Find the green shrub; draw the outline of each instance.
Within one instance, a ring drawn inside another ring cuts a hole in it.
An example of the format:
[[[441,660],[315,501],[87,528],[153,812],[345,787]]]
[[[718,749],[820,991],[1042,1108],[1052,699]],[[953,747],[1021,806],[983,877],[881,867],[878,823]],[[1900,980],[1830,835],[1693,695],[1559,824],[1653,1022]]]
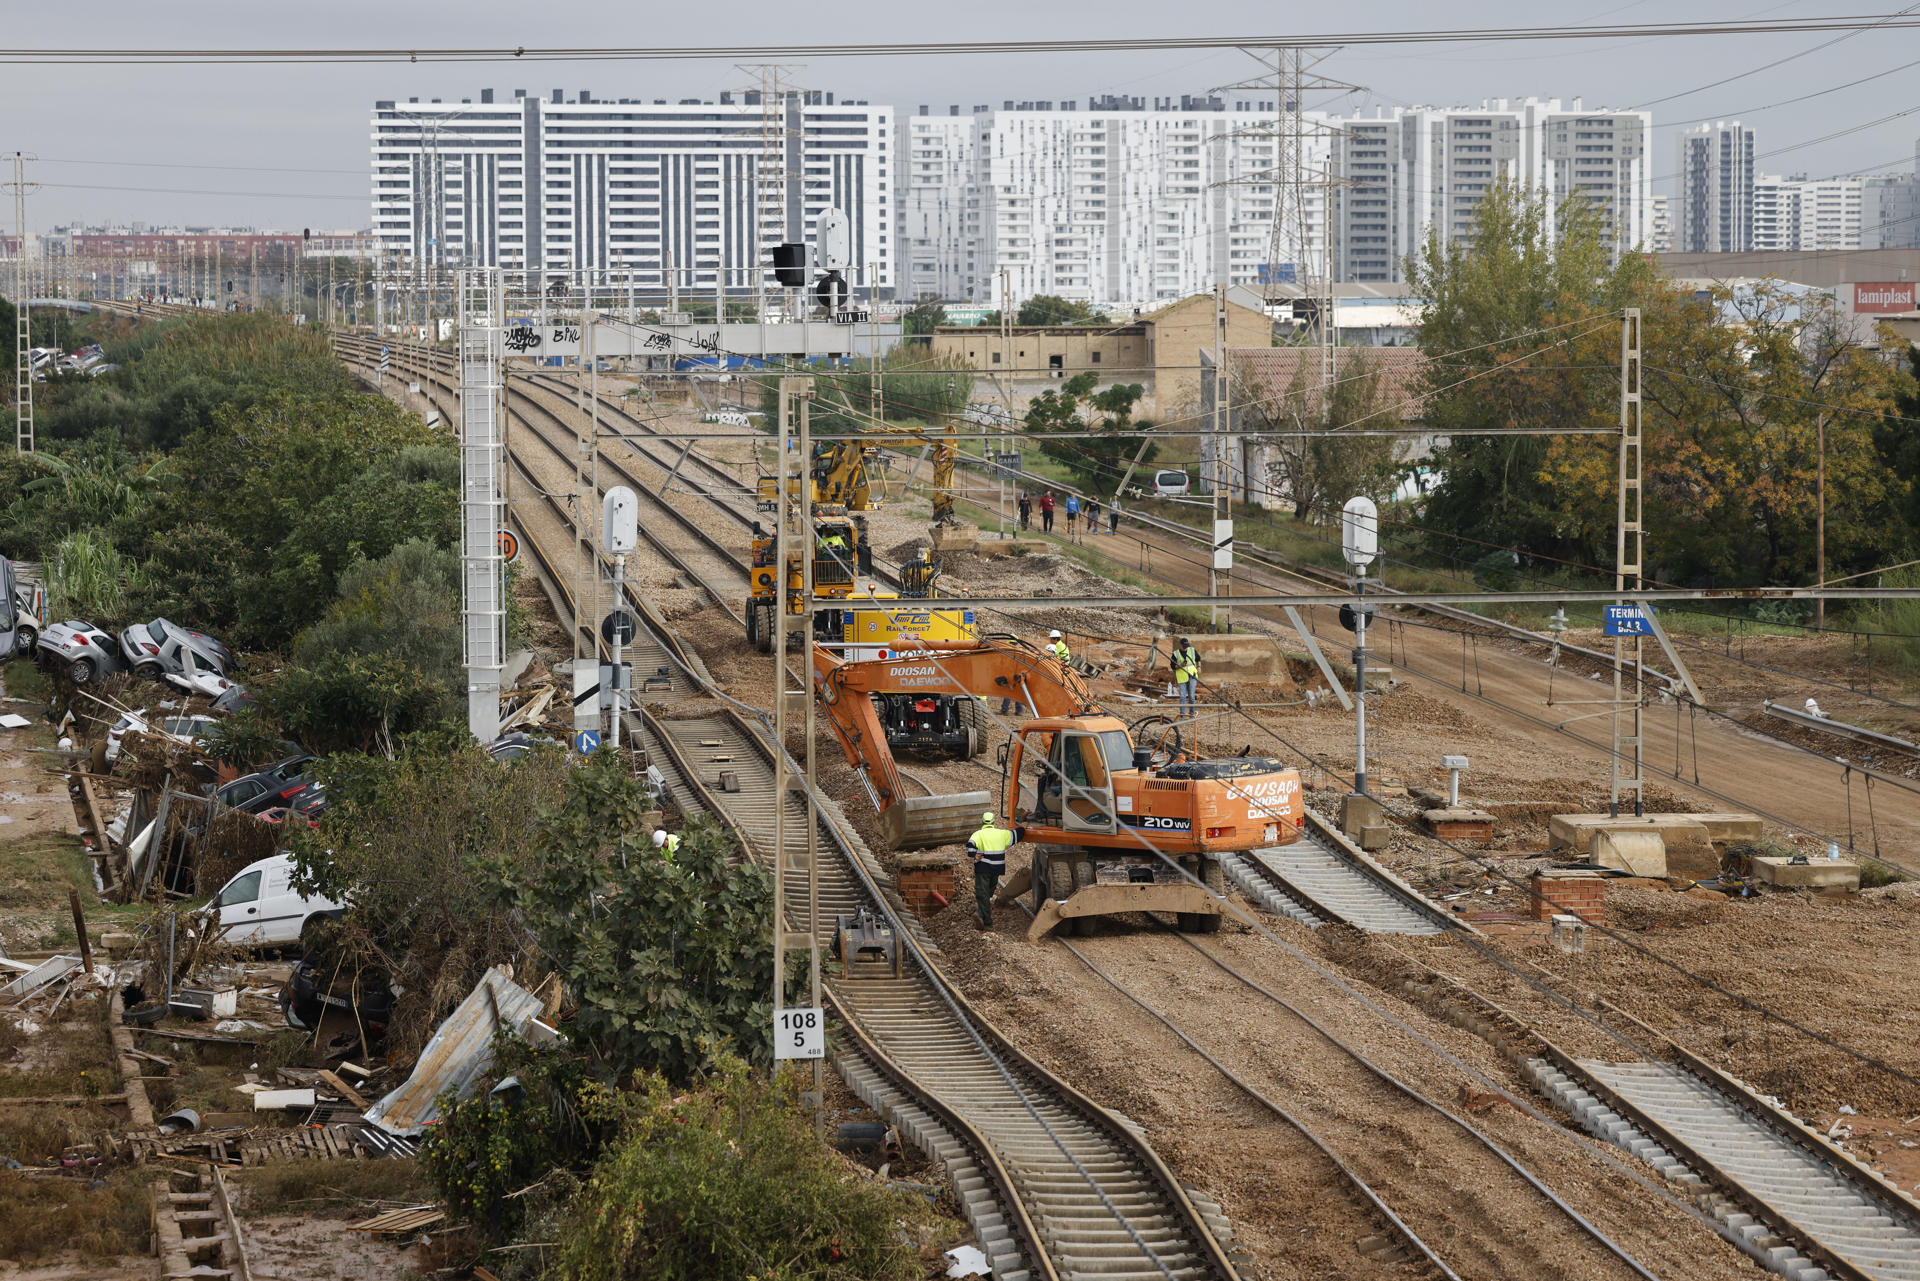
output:
[[[682,1281],[748,1277],[761,1281],[901,1281],[926,1275],[916,1237],[932,1247],[957,1234],[918,1197],[854,1178],[847,1164],[816,1139],[790,1073],[770,1084],[731,1058],[709,1079],[683,1094],[657,1075],[639,1077],[632,1092],[600,1097],[622,1123],[558,1239],[563,1244],[549,1274],[572,1281]]]

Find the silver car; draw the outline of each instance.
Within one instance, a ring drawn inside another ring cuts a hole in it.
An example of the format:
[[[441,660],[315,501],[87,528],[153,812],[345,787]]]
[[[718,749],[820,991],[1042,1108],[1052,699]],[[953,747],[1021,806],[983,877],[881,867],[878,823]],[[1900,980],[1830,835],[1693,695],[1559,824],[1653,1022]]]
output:
[[[128,667],[121,654],[120,647],[110,634],[84,621],[69,620],[49,627],[40,635],[37,646],[38,657],[43,664],[63,670],[75,684],[86,684],[96,679],[125,672]]]
[[[120,647],[126,663],[136,674],[146,679],[157,680],[170,676],[210,672],[224,678],[232,664],[232,654],[222,643],[202,633],[182,628],[164,619],[156,619],[148,623],[131,625],[122,633]]]

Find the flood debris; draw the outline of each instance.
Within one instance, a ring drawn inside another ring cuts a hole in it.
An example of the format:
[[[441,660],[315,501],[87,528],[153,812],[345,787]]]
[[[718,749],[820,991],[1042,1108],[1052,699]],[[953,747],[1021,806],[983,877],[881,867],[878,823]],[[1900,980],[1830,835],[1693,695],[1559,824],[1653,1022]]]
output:
[[[464,1098],[493,1061],[493,1037],[502,1030],[538,1041],[550,1038],[555,1033],[538,1019],[546,1003],[511,979],[509,967],[503,965],[486,972],[466,999],[442,1022],[426,1045],[408,1080],[379,1100],[366,1114],[366,1122],[397,1136],[413,1137],[440,1116],[439,1098],[446,1090]]]

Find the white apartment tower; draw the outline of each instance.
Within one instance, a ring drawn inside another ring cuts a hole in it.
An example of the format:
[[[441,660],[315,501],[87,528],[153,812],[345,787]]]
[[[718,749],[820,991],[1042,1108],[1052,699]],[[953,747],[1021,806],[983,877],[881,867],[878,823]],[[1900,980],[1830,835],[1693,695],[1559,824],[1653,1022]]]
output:
[[[1614,257],[1646,245],[1653,236],[1654,214],[1647,149],[1652,122],[1648,112],[1586,109],[1577,98],[1568,109],[1558,99],[1489,99],[1477,107],[1399,108],[1336,122],[1341,132],[1334,151],[1342,183],[1336,198],[1336,260],[1341,281],[1403,282],[1405,257],[1420,251],[1431,234],[1442,246],[1471,239],[1478,205],[1497,182],[1515,183],[1546,202],[1550,234],[1561,203],[1574,197],[1593,203]]]
[[[1778,175],[1760,174],[1753,181],[1752,249],[1762,251],[1838,250],[1863,248],[1863,215],[1867,182],[1859,178],[1808,179],[1803,176],[1784,178]]]
[[[496,103],[490,89],[477,102],[376,102],[371,122],[374,231],[387,257],[411,262],[541,269],[584,268],[655,279],[670,264],[683,285],[713,285],[722,266],[734,282],[753,264],[771,270],[770,246],[785,240],[810,240],[818,216],[831,206],[844,210],[853,224],[854,283],[886,290],[893,286],[893,178],[888,161],[895,113],[889,108],[813,92],[788,94],[768,117],[757,93],[722,94],[719,102],[595,98],[584,89],[570,102],[559,89],[547,100],[516,91],[513,102]]]
[[[905,293],[1001,305],[1004,290],[1017,300],[1047,293],[1093,304],[1156,305],[1209,289],[1217,281],[1254,286],[1269,260],[1276,198],[1273,186],[1275,116],[1272,103],[1187,97],[1153,100],[1105,97],[1089,100],[1014,102],[935,114],[924,109],[900,122],[900,149],[910,167],[899,208]],[[1324,242],[1322,196],[1317,188],[1306,200],[1309,243]],[[1328,143],[1309,139],[1304,148],[1309,168],[1317,173],[1328,163]],[[1281,263],[1305,260],[1301,246],[1283,244]]]
[[[1670,196],[1658,194],[1651,197],[1652,220],[1648,243],[1651,253],[1669,253],[1674,251],[1673,227]]]
[[[1676,141],[1678,188],[1675,210],[1675,248],[1681,252],[1742,252],[1752,247],[1754,207],[1754,132],[1737,122],[1706,124],[1682,133]]]

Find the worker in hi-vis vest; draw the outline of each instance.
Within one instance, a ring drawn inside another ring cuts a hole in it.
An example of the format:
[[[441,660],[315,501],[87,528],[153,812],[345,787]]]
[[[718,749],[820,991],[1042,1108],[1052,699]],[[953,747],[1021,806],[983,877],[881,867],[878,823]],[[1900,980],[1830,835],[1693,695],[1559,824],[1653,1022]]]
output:
[[[1171,665],[1179,699],[1180,714],[1184,717],[1192,717],[1197,712],[1197,681],[1200,668],[1200,657],[1188,638],[1181,637],[1172,654]]]
[[[677,834],[671,834],[662,829],[656,829],[652,836],[653,844],[666,862],[673,863],[682,838]]]
[[[980,930],[987,930],[992,928],[993,897],[1006,866],[1006,851],[1018,840],[1015,832],[996,826],[994,813],[983,813],[982,826],[969,837],[968,846],[974,872],[976,903]]]

